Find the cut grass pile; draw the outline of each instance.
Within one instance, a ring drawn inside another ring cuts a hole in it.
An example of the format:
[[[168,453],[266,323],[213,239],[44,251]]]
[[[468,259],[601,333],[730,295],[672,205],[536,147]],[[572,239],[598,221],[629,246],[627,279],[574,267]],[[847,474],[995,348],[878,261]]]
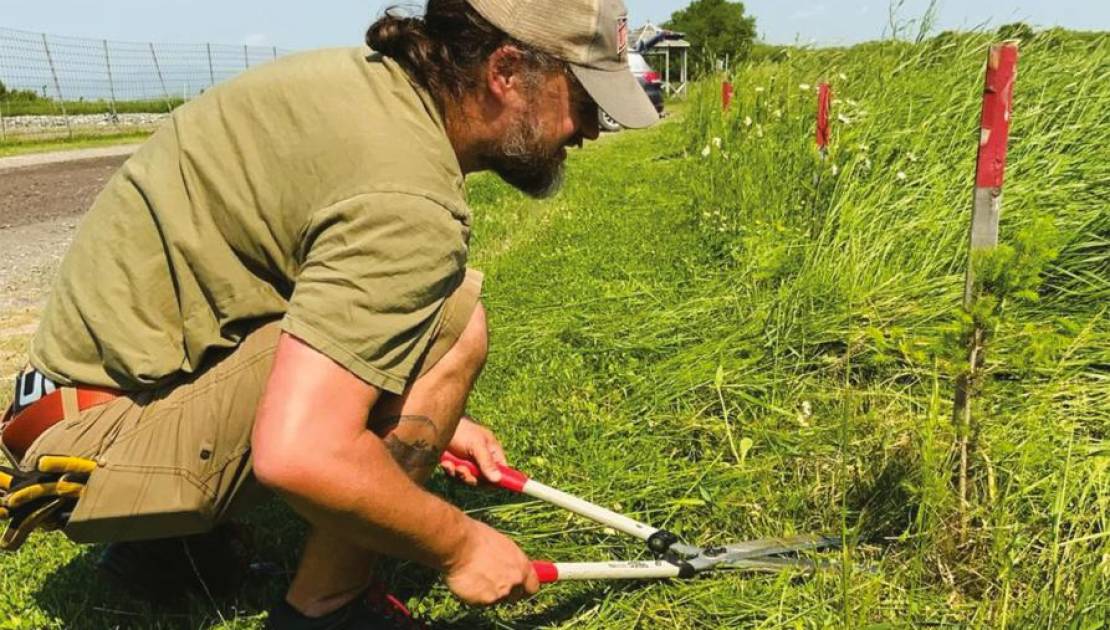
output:
[[[1022,48],[1002,230],[1004,243],[1039,217],[1052,217],[1060,256],[1045,271],[1037,300],[1011,304],[988,349],[987,378],[974,408],[981,427],[973,455],[971,531],[958,533],[947,336],[961,297],[986,37],[945,37],[917,46],[888,43],[795,54],[788,62],[743,68],[732,78],[738,93],[730,113],[719,112],[719,82],[698,86],[682,119],[643,133],[621,133],[571,157],[565,194],[550,202],[525,201],[489,176],[468,185],[475,216],[472,264],[484,270],[492,341],[490,361],[471,401],[470,412],[496,429],[514,464],[541,480],[669,529],[698,544],[798,532],[844,534],[851,542],[840,569],[809,577],[726,574],[680,583],[562,584],[518,605],[483,611],[464,610],[424,571],[389,564],[386,573],[416,609],[457,628],[696,628],[869,626],[1098,627],[1106,621],[1110,575],[1107,512],[1110,495],[1110,333],[1106,311],[1110,290],[1110,164],[1102,155],[1109,142],[1110,44],[1106,37],[1031,40]],[[261,613],[283,582],[252,586],[234,606],[197,602],[190,611],[152,612],[94,582],[91,553],[55,535],[38,536],[20,555],[0,558],[0,627],[105,627],[110,625],[260,627]],[[450,486],[439,480],[434,488],[519,540],[532,556],[563,561],[645,556],[640,545],[534,501]],[[281,507],[271,506],[255,515],[264,554],[291,570],[299,528]],[[820,164],[813,146],[814,84],[823,77],[835,83],[834,142],[828,164]]]

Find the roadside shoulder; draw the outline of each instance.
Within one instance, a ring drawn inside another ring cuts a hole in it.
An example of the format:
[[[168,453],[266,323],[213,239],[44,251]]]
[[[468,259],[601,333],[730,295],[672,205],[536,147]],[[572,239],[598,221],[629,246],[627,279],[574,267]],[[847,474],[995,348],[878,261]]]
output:
[[[133,153],[142,144],[140,143],[103,147],[20,155],[0,158],[0,172],[22,168],[75,161],[108,157],[127,156]]]

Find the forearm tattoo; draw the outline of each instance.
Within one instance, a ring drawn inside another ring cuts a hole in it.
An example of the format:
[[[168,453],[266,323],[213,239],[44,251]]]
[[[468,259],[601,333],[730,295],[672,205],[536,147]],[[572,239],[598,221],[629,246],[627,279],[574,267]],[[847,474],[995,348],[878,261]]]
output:
[[[384,439],[384,443],[394,459],[403,469],[409,472],[425,471],[438,463],[441,452],[437,427],[427,416],[407,415],[388,419],[388,423],[395,426]]]

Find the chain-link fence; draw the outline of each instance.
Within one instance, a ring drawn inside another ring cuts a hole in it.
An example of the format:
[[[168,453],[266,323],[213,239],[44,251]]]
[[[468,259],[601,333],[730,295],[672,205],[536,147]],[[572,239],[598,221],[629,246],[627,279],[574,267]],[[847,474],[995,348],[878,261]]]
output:
[[[174,108],[212,86],[248,68],[273,60],[289,51],[275,47],[121,42],[57,36],[0,28],[0,143],[39,139],[120,133],[151,129]]]

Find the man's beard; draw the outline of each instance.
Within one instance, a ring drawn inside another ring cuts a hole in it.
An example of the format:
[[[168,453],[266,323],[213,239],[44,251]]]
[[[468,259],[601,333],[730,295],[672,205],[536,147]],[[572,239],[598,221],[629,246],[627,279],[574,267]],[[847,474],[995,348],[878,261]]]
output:
[[[539,121],[527,116],[522,116],[510,131],[492,147],[486,159],[488,166],[506,182],[527,195],[538,199],[549,198],[558,192],[562,185],[564,177],[564,154],[560,146],[551,148],[543,140]]]

